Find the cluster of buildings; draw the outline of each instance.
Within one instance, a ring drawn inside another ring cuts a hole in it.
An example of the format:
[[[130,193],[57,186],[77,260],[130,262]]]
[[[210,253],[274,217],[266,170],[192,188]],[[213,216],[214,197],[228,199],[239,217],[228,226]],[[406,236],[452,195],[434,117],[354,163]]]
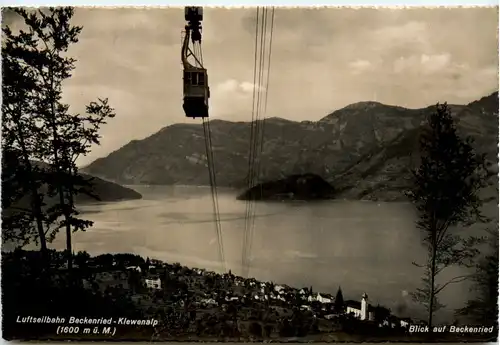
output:
[[[162,288],[162,284],[159,275],[153,274],[146,274],[143,279],[144,279],[144,283],[146,287],[152,289],[161,290]],[[129,266],[125,268],[128,270],[138,271],[136,272],[142,273],[142,268],[139,266]],[[156,265],[148,265],[148,271],[151,270],[156,269]]]
[[[191,272],[196,276],[218,276],[218,279],[229,280],[235,291],[237,291],[239,287],[247,293],[241,294],[236,293],[230,294],[225,294],[224,301],[233,302],[249,299],[264,301],[268,301],[272,300],[293,303],[301,302],[300,308],[304,310],[309,310],[314,312],[326,319],[332,319],[338,316],[338,311],[334,310],[335,299],[331,294],[312,293],[311,289],[305,288],[298,290],[284,285],[280,285],[267,282],[260,282],[254,279],[247,279],[230,274],[232,273],[219,275],[213,272],[195,268]],[[359,301],[351,300],[343,301],[344,313],[349,314],[362,321],[372,322],[376,321],[376,309],[381,307],[375,307],[370,304],[367,294],[363,293]],[[159,275],[148,273],[156,270],[160,266],[151,264],[147,267],[131,266],[127,267],[127,270],[134,270],[141,273],[143,282],[146,287],[153,290],[162,290],[162,281]],[[407,318],[399,318],[390,314],[384,315],[383,320],[379,320],[379,327],[401,327],[405,328],[409,327],[411,320]],[[218,305],[214,297],[218,294],[216,292],[212,295],[206,295],[206,298],[201,298],[199,303],[207,306],[209,305]],[[245,291],[244,287],[248,287]]]
[[[366,293],[363,293],[361,297],[360,301],[348,300],[343,303],[345,308],[345,313],[353,316],[362,321],[367,321],[372,322],[376,321],[376,307],[370,304]],[[412,320],[408,318],[399,318],[390,314],[390,311],[386,309],[388,313],[380,321],[379,327],[388,327],[393,328],[397,327],[408,328]],[[334,303],[334,298],[331,296],[323,296],[319,293],[315,297],[311,296],[307,299],[310,301],[316,301],[325,304],[330,304]],[[324,318],[329,319],[336,317],[336,314],[327,314]]]

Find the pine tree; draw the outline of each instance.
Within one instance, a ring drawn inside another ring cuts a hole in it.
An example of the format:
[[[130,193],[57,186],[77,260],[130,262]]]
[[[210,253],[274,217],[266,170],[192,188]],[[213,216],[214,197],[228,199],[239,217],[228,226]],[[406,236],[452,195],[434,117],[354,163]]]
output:
[[[477,154],[473,149],[471,138],[461,139],[458,134],[447,103],[437,105],[435,110],[429,117],[420,137],[420,166],[413,171],[413,187],[407,194],[416,207],[419,217],[415,225],[424,232],[423,244],[428,252],[425,264],[414,264],[424,269],[423,286],[411,295],[415,300],[423,304],[428,312],[428,323],[431,330],[434,312],[443,306],[439,302],[437,296],[447,285],[465,280],[467,276],[456,277],[441,285],[436,285],[436,277],[446,268],[453,265],[471,266],[478,253],[476,246],[483,239],[473,236],[463,237],[454,232],[454,228],[459,225],[466,227],[474,223],[488,221],[481,213],[482,200],[479,195],[479,191],[486,186],[489,175],[485,156]]]
[[[340,285],[339,287],[335,298],[334,305],[335,311],[338,312],[343,313],[345,309],[344,301],[342,291]]]

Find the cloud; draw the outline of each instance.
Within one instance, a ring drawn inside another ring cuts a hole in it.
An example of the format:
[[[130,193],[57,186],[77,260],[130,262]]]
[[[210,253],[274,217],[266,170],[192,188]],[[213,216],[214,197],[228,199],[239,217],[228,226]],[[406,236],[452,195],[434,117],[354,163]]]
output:
[[[415,42],[425,43],[428,32],[428,26],[426,23],[417,21],[411,21],[400,25],[395,25],[383,27],[375,31],[374,34],[375,39],[385,42],[389,44],[393,44],[406,43],[410,41]]]
[[[217,84],[211,89],[210,112],[212,118],[218,118],[230,116],[235,120],[248,121],[248,114],[251,112],[252,102],[254,91],[254,84],[247,81],[241,81],[234,79],[229,79]],[[263,86],[255,85],[255,91],[257,92],[266,90]]]
[[[429,74],[439,72],[446,72],[448,68],[452,63],[451,54],[445,53],[443,54],[427,55],[427,54],[407,56],[408,57],[400,57],[394,61],[393,69],[395,73],[407,73],[409,72],[413,74]],[[458,64],[457,67],[461,67]]]
[[[228,93],[235,94],[243,96],[253,95],[254,88],[256,92],[265,90],[264,86],[254,85],[253,83],[245,81],[240,81],[233,79],[228,79],[218,84],[214,87],[214,92],[219,93],[219,92],[224,93]]]
[[[430,55],[422,54],[420,60],[422,66],[425,71],[429,72],[433,72],[441,70],[449,66],[451,62],[451,58],[450,54],[447,53],[443,54]]]
[[[373,64],[370,61],[366,60],[359,59],[349,63],[349,68],[351,69],[352,73],[357,74],[364,72],[373,68]]]

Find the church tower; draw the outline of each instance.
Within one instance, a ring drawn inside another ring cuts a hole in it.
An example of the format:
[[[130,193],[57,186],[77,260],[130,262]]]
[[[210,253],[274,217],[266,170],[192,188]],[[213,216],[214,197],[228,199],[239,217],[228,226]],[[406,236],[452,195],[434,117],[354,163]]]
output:
[[[368,302],[368,297],[366,293],[363,293],[361,303],[361,320],[367,320],[369,319]]]

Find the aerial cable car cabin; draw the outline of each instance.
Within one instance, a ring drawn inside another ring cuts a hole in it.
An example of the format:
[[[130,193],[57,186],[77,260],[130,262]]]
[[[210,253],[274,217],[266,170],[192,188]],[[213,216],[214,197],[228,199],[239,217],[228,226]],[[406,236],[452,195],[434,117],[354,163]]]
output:
[[[188,23],[185,27],[186,35],[185,33],[182,49],[183,79],[183,108],[187,117],[196,118],[204,118],[208,117],[208,103],[210,95],[208,84],[207,71],[202,65],[201,50],[201,22],[203,19],[203,11],[202,7],[185,7],[185,19]],[[189,46],[190,40],[194,48],[198,47],[199,56],[196,55],[196,49],[191,50]],[[192,65],[188,60],[189,56],[193,58],[195,65]]]

